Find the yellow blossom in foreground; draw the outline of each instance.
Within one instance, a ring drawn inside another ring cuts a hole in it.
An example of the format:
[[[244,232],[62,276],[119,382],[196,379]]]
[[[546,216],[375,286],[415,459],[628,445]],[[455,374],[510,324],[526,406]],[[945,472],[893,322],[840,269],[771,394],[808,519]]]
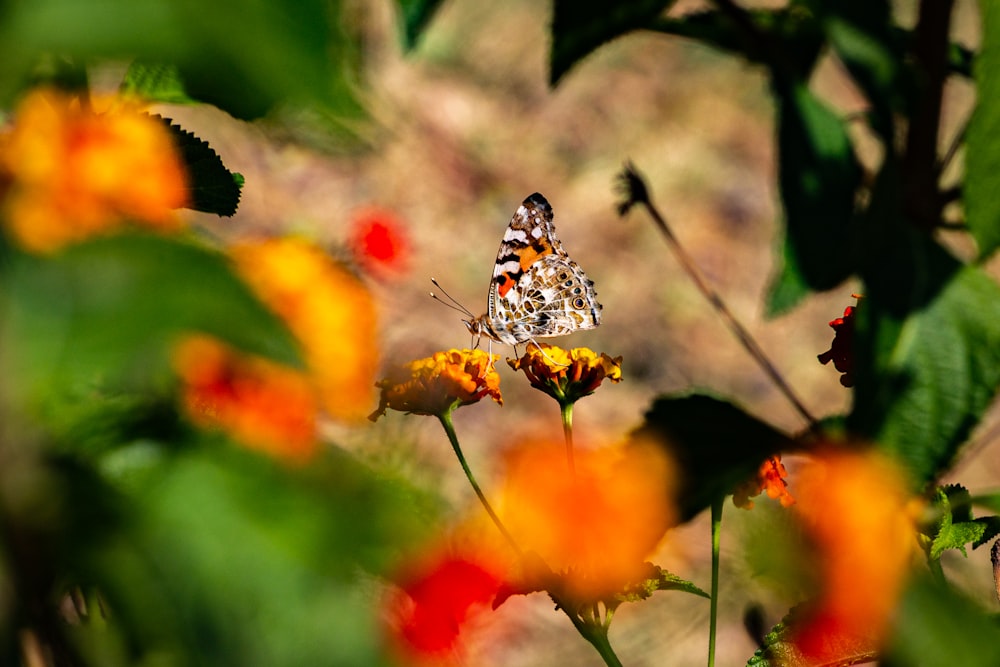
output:
[[[208,336],[190,336],[175,347],[174,365],[183,383],[181,394],[184,410],[192,422],[204,428],[220,429],[242,444],[292,462],[300,462],[309,458],[316,450],[315,432],[317,407],[313,390],[307,377],[300,372],[265,359],[243,354]]]
[[[2,209],[3,222],[18,243],[33,252],[50,252],[70,243],[115,229],[125,223],[166,231],[178,229],[182,224],[175,210],[187,204],[188,192],[183,166],[168,132],[162,123],[121,100],[112,101],[106,111],[99,113],[78,98],[50,89],[38,89],[26,96],[17,109],[13,126],[0,137],[0,180],[7,182]]]
[[[283,319],[302,345],[306,363],[319,393],[322,405],[331,416],[348,421],[363,419],[370,407],[372,390],[378,363],[375,305],[369,291],[359,279],[316,246],[304,240],[286,238],[238,245],[231,253],[242,276],[266,304]]]
[[[660,448],[646,444],[578,450],[575,455],[575,473],[568,470],[563,443],[526,443],[507,452],[505,458],[505,479],[501,516],[514,539],[526,553],[536,553],[551,570],[562,577],[563,592],[576,601],[604,599],[621,591],[625,585],[642,579],[647,569],[643,565],[676,519],[676,510],[670,501],[675,469]]]
[[[414,414],[441,416],[453,408],[474,403],[488,396],[502,406],[502,398],[499,388],[500,378],[494,367],[497,357],[481,350],[462,350],[452,349],[410,362],[393,370],[387,377],[376,384],[381,390],[379,406],[369,417],[373,421],[384,414],[387,408]]]
[[[804,530],[815,546],[821,588],[817,605],[796,634],[796,644],[810,663],[823,664],[838,657],[834,651],[846,639],[862,639],[877,647],[882,640],[906,578],[917,545],[915,523],[920,504],[909,496],[904,475],[891,461],[874,452],[835,451],[824,454],[805,467],[796,481],[797,509]]]
[[[531,343],[527,347],[524,355],[518,359],[508,359],[508,364],[515,370],[522,370],[533,387],[546,393],[562,403],[572,403],[585,396],[592,394],[606,379],[616,384],[622,380],[621,365],[622,357],[612,358],[603,353],[598,354],[587,348],[576,348],[568,350],[552,345]]]
[[[775,455],[765,460],[760,466],[754,477],[740,485],[733,491],[733,501],[736,506],[748,510],[753,508],[754,502],[750,499],[765,491],[770,498],[779,501],[783,507],[789,507],[795,503],[795,499],[788,490],[788,486],[785,480],[787,473],[779,455]]]

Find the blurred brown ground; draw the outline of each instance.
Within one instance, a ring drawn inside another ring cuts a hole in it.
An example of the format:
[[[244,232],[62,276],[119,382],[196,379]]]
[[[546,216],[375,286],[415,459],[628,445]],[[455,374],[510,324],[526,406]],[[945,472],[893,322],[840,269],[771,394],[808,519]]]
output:
[[[701,387],[734,401],[759,418],[792,433],[804,424],[701,298],[642,211],[618,218],[614,180],[627,158],[646,175],[654,198],[709,280],[814,413],[820,417],[845,412],[851,400],[833,368],[816,362],[834,334],[826,324],[852,303],[856,282],[810,298],[791,313],[770,321],[763,317],[763,293],[773,273],[781,212],[777,194],[772,103],[763,70],[691,41],[638,32],[603,47],[575,67],[554,91],[547,88],[548,4],[519,0],[504,3],[446,2],[414,54],[400,53],[389,3],[367,3],[364,16],[371,123],[363,131],[367,146],[326,155],[288,142],[210,109],[170,108],[166,112],[213,144],[230,168],[246,176],[243,203],[233,220],[204,217],[203,223],[225,238],[293,230],[335,246],[343,242],[353,213],[371,204],[393,210],[404,220],[413,245],[412,264],[405,279],[372,283],[380,307],[385,364],[470,344],[459,315],[428,298],[432,275],[475,314],[482,312],[497,247],[511,214],[524,197],[538,190],[552,202],[562,243],[595,282],[604,316],[601,328],[552,342],[624,356],[624,383],[604,387],[576,407],[575,426],[581,445],[617,440],[637,425],[653,397]],[[483,637],[467,664],[488,666],[599,665],[601,660],[542,595],[512,599],[486,620]],[[612,644],[628,667],[704,665],[708,626],[708,601],[676,593],[661,593],[645,603],[621,607],[611,630]],[[391,414],[372,427],[331,432],[336,440],[385,465],[401,468],[465,508],[473,497],[435,420]],[[484,404],[458,411],[455,424],[471,464],[489,490],[494,451],[529,433],[561,438],[557,406],[502,365],[504,407]],[[774,504],[763,498],[749,514],[726,506],[718,665],[742,665],[755,649],[740,623],[747,603],[763,602],[769,624],[779,619],[792,601],[765,589],[743,561],[741,537],[766,520]],[[709,527],[704,516],[670,534],[656,562],[708,589]],[[864,104],[837,64],[828,60],[812,85],[846,114]],[[988,443],[954,474],[974,491],[994,485],[1000,474],[996,443]],[[967,560],[947,558],[956,579],[970,581],[983,604],[993,604],[987,554],[976,552]],[[959,83],[950,88],[945,115],[953,126],[969,112],[971,94]],[[958,32],[970,46],[978,39],[974,1],[959,1]],[[878,159],[872,143],[858,131],[864,159]],[[909,16],[911,3],[899,3],[900,16]]]

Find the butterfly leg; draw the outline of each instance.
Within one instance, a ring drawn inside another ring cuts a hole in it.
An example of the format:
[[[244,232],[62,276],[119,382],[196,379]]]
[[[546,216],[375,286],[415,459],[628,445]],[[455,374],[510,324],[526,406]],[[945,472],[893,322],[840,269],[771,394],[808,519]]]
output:
[[[529,339],[530,343],[535,345],[537,350],[541,353],[541,355],[555,366],[567,367],[571,364],[564,364],[557,362],[548,355],[533,338]],[[515,353],[516,356],[516,350]]]

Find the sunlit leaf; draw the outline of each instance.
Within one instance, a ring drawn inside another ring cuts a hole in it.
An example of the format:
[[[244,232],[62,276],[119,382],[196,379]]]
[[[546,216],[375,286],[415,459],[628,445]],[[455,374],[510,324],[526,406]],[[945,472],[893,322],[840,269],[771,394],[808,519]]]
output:
[[[135,96],[147,101],[174,104],[192,104],[196,102],[187,93],[176,66],[142,61],[135,61],[129,66],[119,90],[124,94]]]
[[[993,2],[979,2],[982,14],[982,45],[973,70],[977,87],[976,106],[969,123],[966,140],[965,169],[966,176],[963,191],[967,225],[978,243],[981,256],[985,258],[994,252],[1000,244],[1000,201],[996,189],[996,174],[1000,172],[1000,6]]]

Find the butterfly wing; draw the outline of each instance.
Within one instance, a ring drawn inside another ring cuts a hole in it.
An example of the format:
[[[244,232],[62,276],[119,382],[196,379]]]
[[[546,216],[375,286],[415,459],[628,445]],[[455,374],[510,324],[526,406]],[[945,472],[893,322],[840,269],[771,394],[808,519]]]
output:
[[[516,344],[535,338],[564,335],[577,330],[594,328],[600,324],[600,311],[602,307],[597,301],[593,285],[579,265],[568,257],[555,233],[551,206],[541,194],[535,193],[524,200],[513,216],[500,246],[490,287],[487,317],[492,328],[501,342]]]

